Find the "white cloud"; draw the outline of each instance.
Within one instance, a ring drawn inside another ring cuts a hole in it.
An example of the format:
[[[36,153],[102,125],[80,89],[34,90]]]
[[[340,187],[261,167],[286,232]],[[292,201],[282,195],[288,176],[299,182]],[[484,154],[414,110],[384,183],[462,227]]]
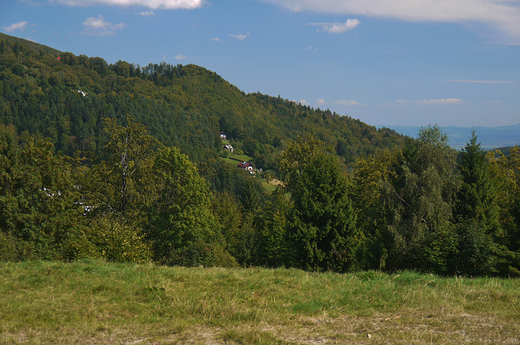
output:
[[[216,38],[212,38],[211,41],[220,42],[221,41],[219,37],[214,37]]]
[[[168,9],[172,10],[179,9],[194,9],[202,7],[206,1],[202,0],[51,0],[49,1],[64,5],[73,6],[84,6],[98,5],[129,6],[141,6],[150,8],[154,10],[157,9]]]
[[[326,100],[321,98],[316,100],[316,104],[320,105],[324,105],[326,102],[324,101]]]
[[[99,15],[98,17],[90,17],[85,20],[82,24],[86,27],[84,33],[91,35],[100,36],[115,35],[116,31],[121,30],[128,25],[124,23],[115,24],[105,21],[103,16]]]
[[[4,31],[11,33],[17,30],[19,30],[24,31],[27,26],[28,22],[27,21],[23,21],[21,22],[15,23],[7,27],[3,27]]]
[[[337,105],[344,106],[360,105],[364,105],[363,104],[358,102],[354,100],[348,100],[350,101],[344,100],[337,100],[339,101],[335,101],[332,103]]]
[[[302,99],[302,101],[301,99],[298,103],[302,105],[305,105],[309,103],[307,101]]]
[[[317,53],[319,51],[318,48],[315,48],[311,46],[310,46],[306,49],[313,52],[311,53]]]
[[[155,15],[154,11],[142,11],[138,13],[136,13],[137,15],[146,16],[151,16]]]
[[[183,60],[188,58],[189,57],[184,55],[178,54],[174,57],[174,59],[179,60]]]
[[[444,80],[449,82],[466,83],[485,84],[500,84],[517,83],[514,81],[502,81],[484,80]]]
[[[424,105],[452,105],[463,104],[467,103],[460,99],[454,98],[450,98],[448,99],[440,99],[420,100],[416,100],[408,101],[403,99],[399,99],[394,103],[387,103],[381,105],[383,106],[403,106],[407,105],[411,103],[413,104]]]
[[[229,34],[230,37],[237,39],[241,41],[247,38],[250,34],[251,33],[246,33],[248,34],[240,34],[236,35],[232,34]]]
[[[358,15],[389,18],[413,22],[444,22],[467,23],[478,23],[486,25],[501,33],[506,42],[516,45],[520,44],[520,6],[518,1],[498,0],[388,0],[329,0],[325,1],[307,0],[256,0],[261,2],[273,4],[291,11],[306,11],[339,15]]]
[[[413,103],[424,105],[446,105],[461,104],[465,103],[464,101],[456,98],[451,98],[449,99],[435,99],[427,100],[413,101]]]
[[[355,28],[361,23],[358,19],[346,19],[348,20],[344,23],[311,23],[306,25],[310,25],[318,26],[322,27],[316,30],[318,31],[322,31],[330,33],[342,33]]]

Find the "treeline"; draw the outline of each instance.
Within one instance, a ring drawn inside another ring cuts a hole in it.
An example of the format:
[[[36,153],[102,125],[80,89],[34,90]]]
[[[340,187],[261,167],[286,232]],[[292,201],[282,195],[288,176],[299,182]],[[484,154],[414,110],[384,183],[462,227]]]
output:
[[[224,80],[215,73],[194,65],[150,64],[143,67],[123,61],[109,64],[102,58],[62,53],[8,36],[0,34],[0,124],[14,125],[18,134],[51,139],[56,151],[71,156],[77,151],[92,151],[101,157],[108,138],[103,130],[103,118],[121,118],[128,114],[148,128],[150,134],[167,146],[176,146],[194,162],[201,163],[217,156],[221,145],[218,133],[224,130],[234,147],[239,147],[253,159],[253,163],[265,170],[277,168],[275,156],[283,150],[283,143],[309,131],[333,148],[345,163],[352,164],[357,156],[404,146],[405,138],[390,129],[378,129],[346,116],[340,116],[328,110],[313,109],[279,97],[272,97],[258,93],[246,94]]]
[[[55,153],[51,141],[17,136],[14,126],[0,126],[0,259],[11,261],[38,259],[71,261],[84,257],[98,257],[117,262],[155,262],[159,264],[174,265],[295,267],[308,270],[344,272],[369,269],[388,270],[413,269],[441,274],[486,275],[520,275],[520,262],[520,148],[514,147],[507,156],[483,152],[474,133],[457,162],[457,153],[448,146],[446,137],[438,127],[422,128],[418,139],[408,139],[404,149],[358,158],[354,172],[348,173],[332,148],[308,133],[288,143],[276,161],[283,182],[273,194],[266,194],[255,179],[245,172],[215,160],[209,173],[202,175],[193,163],[178,148],[165,146],[148,134],[144,126],[127,118],[123,121],[105,119],[105,130],[108,140],[104,150],[105,160],[92,159],[92,167],[86,167],[79,156],[72,158]]]

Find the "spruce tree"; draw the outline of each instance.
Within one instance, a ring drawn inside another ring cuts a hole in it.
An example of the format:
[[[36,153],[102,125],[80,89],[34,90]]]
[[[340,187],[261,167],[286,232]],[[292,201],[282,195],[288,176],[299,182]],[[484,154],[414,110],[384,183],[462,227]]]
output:
[[[360,244],[360,235],[357,230],[355,214],[349,192],[350,184],[342,168],[336,155],[325,150],[324,143],[315,139],[310,134],[304,138],[300,138],[289,146],[281,155],[280,166],[285,186],[290,193],[294,208],[289,212],[288,235],[292,243],[296,265],[304,269],[317,270],[349,271],[355,269],[357,265],[356,255]]]
[[[480,143],[477,142],[478,137],[473,129],[471,139],[461,153],[459,168],[461,175],[462,185],[457,195],[457,203],[456,212],[457,216],[478,221],[484,227],[490,231],[499,227],[498,210],[494,205],[497,192],[492,183],[485,151],[480,147]]]
[[[485,274],[491,272],[494,248],[493,237],[500,236],[499,212],[495,202],[497,191],[493,185],[485,152],[480,146],[474,129],[469,141],[461,153],[459,167],[462,183],[461,188],[458,192],[455,213],[458,220],[457,229],[458,244],[456,258],[453,262],[454,273],[473,274]]]

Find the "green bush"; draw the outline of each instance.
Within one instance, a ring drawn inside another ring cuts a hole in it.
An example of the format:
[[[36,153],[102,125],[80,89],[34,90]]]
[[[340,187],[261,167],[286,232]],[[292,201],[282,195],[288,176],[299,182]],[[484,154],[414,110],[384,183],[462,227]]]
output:
[[[195,267],[199,266],[208,267],[239,267],[239,266],[235,258],[221,246],[217,244],[210,244],[200,241],[196,241],[180,249],[172,251],[167,261],[163,261],[162,263],[172,266],[174,265],[178,266]]]
[[[149,244],[145,242],[144,237],[139,230],[132,227],[124,220],[120,219],[116,216],[109,215],[104,217],[95,219],[91,222],[90,237],[91,242],[99,249],[100,256],[108,261],[119,262],[134,262],[139,263],[150,262],[152,255]],[[82,250],[88,250],[84,246]]]
[[[81,232],[77,234],[73,234],[66,239],[62,245],[61,250],[61,256],[62,260],[67,261],[73,261],[86,258],[98,258],[100,255],[98,248],[92,243],[88,237],[88,231],[85,232]]]
[[[0,261],[19,261],[19,256],[17,243],[18,241],[13,236],[4,233],[0,231]]]

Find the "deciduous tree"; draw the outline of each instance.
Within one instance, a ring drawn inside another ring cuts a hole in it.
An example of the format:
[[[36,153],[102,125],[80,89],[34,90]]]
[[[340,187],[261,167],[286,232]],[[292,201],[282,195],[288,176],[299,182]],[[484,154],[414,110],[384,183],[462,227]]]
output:
[[[389,226],[393,239],[392,247],[389,256],[389,268],[399,269],[406,268],[416,268],[441,272],[446,270],[448,257],[452,254],[456,246],[454,232],[451,226],[455,197],[460,185],[456,170],[456,153],[448,144],[447,135],[443,133],[438,126],[431,126],[420,129],[418,139],[408,139],[402,155],[397,163],[397,176],[391,183],[386,185],[384,194]]]
[[[156,260],[168,264],[199,265],[199,264],[210,265],[214,263],[214,251],[221,252],[222,240],[218,225],[217,220],[211,209],[211,196],[208,185],[204,178],[200,176],[195,166],[186,155],[180,153],[178,148],[173,147],[161,149],[156,156],[154,167],[159,178],[158,197],[155,201],[151,213],[151,226],[147,233],[148,238],[152,241]]]
[[[51,260],[70,260],[85,256],[96,255],[93,247],[87,240],[82,217],[83,209],[79,204],[80,194],[73,184],[71,164],[69,158],[54,154],[53,145],[48,141],[29,138],[20,147],[13,127],[0,126],[0,258],[11,260],[44,259]]]
[[[123,124],[119,124],[117,119],[105,119],[105,130],[109,139],[105,147],[108,159],[95,164],[90,171],[83,188],[87,203],[95,213],[116,213],[126,219],[138,224],[144,220],[144,215],[140,214],[145,205],[149,204],[155,197],[157,183],[154,179],[153,168],[155,156],[155,150],[159,145],[158,141],[149,135],[144,125],[133,122],[132,118],[128,116]]]

